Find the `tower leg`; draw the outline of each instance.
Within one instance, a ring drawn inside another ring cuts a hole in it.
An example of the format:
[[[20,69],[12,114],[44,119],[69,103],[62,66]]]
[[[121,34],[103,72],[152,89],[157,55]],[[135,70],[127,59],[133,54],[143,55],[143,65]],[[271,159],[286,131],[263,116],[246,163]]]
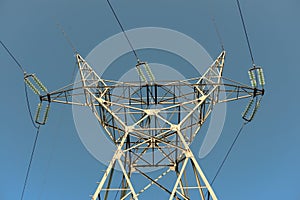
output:
[[[177,179],[174,186],[171,194],[169,200],[173,200],[174,197],[176,192],[180,194],[180,195],[184,195],[178,192],[180,191],[177,191],[178,186],[181,180],[181,178],[183,174],[187,164],[188,160],[188,158],[184,158],[186,159],[183,161],[183,164]]]
[[[204,197],[203,189],[206,189],[209,194],[210,195],[212,200],[217,200],[217,198],[210,184],[206,178],[201,168],[184,138],[181,132],[178,127],[177,132],[177,133],[180,139],[180,141],[183,145],[185,147],[185,151],[183,151],[183,155],[185,158],[182,165],[181,169],[174,186],[171,194],[169,200],[173,200],[176,196],[180,195],[181,197],[185,199],[185,196],[178,190],[178,186],[180,183],[183,174],[186,169],[187,164],[189,159],[190,160],[193,168],[197,184],[197,190],[198,188],[200,194],[201,200],[205,200],[205,195]],[[182,192],[182,187],[183,186],[179,187]],[[189,189],[188,185],[185,189]]]
[[[186,156],[183,162],[180,170],[178,176],[177,174],[177,179],[173,187],[173,189],[169,199],[170,200],[178,199],[178,197],[181,199],[191,199],[182,191],[188,191],[194,189],[198,189],[199,191],[199,195],[198,199],[202,200],[206,200],[205,195],[205,191],[207,191],[210,195],[212,200],[218,200],[208,181],[205,176],[199,165],[197,161],[192,154],[192,153],[187,151],[188,153],[184,156]],[[190,161],[194,170],[194,174],[193,174],[196,180],[197,184],[197,186],[192,186],[182,185],[181,182],[183,175],[187,169],[188,160],[189,161]]]
[[[131,193],[133,199],[136,200],[138,199],[135,191],[134,190],[134,189],[123,164],[121,158],[124,154],[122,147],[124,144],[129,132],[127,132],[123,137],[120,144],[117,147],[117,149],[104,174],[100,182],[99,183],[97,188],[93,196],[92,195],[92,200],[97,200],[98,197],[100,193],[103,189],[103,187],[108,177],[111,172],[113,167],[114,167],[116,162],[118,163],[130,189],[130,193]]]
[[[213,200],[217,200],[217,198],[212,188],[211,187],[210,183],[209,183],[200,167],[197,161],[194,157],[195,156],[191,157],[191,160],[192,162],[195,166],[196,170],[199,174],[201,178],[204,183],[206,188],[207,188],[208,192],[210,195],[212,199]],[[200,195],[201,195],[203,200],[204,200],[204,195],[200,185],[198,185],[199,187]]]
[[[151,178],[144,174],[144,172],[135,167],[135,170],[147,178],[148,181],[150,181],[138,194],[135,192],[134,185],[132,184],[130,175],[131,173],[131,162],[127,163],[125,154],[130,152],[126,150],[125,142],[129,132],[125,133],[121,141],[118,145],[115,153],[100,182],[93,196],[92,195],[92,200],[97,200],[101,192],[106,192],[107,195],[109,191],[116,191],[122,193],[120,197],[121,200],[124,200],[129,198],[133,200],[138,200],[138,196],[152,185],[155,185],[167,192],[168,192],[169,200],[189,200],[194,199],[207,200],[205,196],[205,192],[207,192],[212,200],[218,200],[195,157],[192,152],[186,141],[177,125],[178,129],[176,131],[178,136],[181,149],[181,158],[178,164],[177,162],[174,167],[169,168],[175,170],[176,181],[169,190],[170,185],[168,186],[161,185],[158,181],[163,175],[164,173],[156,179]],[[110,185],[112,177],[117,176],[111,174],[115,165],[116,164],[120,165],[121,172],[125,182],[125,186],[114,188],[110,188]],[[189,162],[192,167],[192,171],[187,167]],[[154,167],[156,166],[150,163],[148,167]],[[191,179],[192,184],[188,184],[188,179]],[[193,173],[186,176],[188,172]],[[139,188],[140,185],[136,185],[135,187]],[[200,193],[198,195],[197,189]],[[194,197],[196,194],[197,198]],[[141,156],[144,154],[142,152]]]

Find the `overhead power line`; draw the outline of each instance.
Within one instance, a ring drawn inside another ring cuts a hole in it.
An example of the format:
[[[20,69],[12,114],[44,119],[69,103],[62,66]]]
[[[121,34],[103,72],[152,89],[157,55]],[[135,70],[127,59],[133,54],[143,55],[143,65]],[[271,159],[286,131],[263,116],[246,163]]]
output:
[[[253,66],[255,66],[254,58],[253,55],[249,39],[247,31],[246,26],[243,15],[240,4],[239,0],[236,0],[240,16],[242,22],[243,28],[245,35],[248,47],[248,48],[252,62]]]
[[[29,176],[30,171],[32,162],[34,155],[36,147],[39,134],[40,128],[40,124],[37,128],[37,129],[34,142],[32,149],[31,155],[30,156],[29,163],[28,165],[26,174],[24,182],[21,196],[21,200],[23,200],[27,184],[27,183]]]
[[[0,42],[3,47],[7,52],[10,56],[15,62],[19,68],[24,74],[25,72],[25,71],[21,65],[15,57],[6,46],[0,39]]]
[[[116,13],[114,9],[109,0],[107,0],[107,2],[110,8],[113,13],[113,14],[121,29],[129,45],[132,50],[133,53],[137,60],[138,63],[139,61],[139,59],[135,50],[126,33]]]
[[[26,101],[28,112],[30,116],[31,121],[33,125],[36,130],[36,133],[34,142],[30,157],[28,165],[26,174],[20,199],[23,200],[28,180],[32,162],[34,155],[38,138],[40,130],[40,125],[37,126],[33,119],[33,117],[31,109],[29,102],[27,87],[27,86],[24,81],[24,89]],[[1,44],[6,51],[15,62],[20,70],[21,70],[25,78],[26,75],[26,72],[20,63],[2,41],[0,41]]]
[[[237,134],[229,148],[223,160],[217,170],[216,173],[211,182],[211,184],[212,186],[214,182],[218,176],[230,154],[243,129],[245,126],[249,121],[247,121],[243,123]],[[253,66],[254,68],[255,66],[255,64],[253,55],[250,43],[249,38],[247,31],[245,22],[241,8],[239,0],[236,0],[237,5],[239,13],[242,23],[244,33],[246,38],[246,42],[247,42],[249,52]],[[209,194],[206,193],[205,197],[207,194],[209,199]],[[217,28],[216,26],[216,31],[218,32]],[[213,20],[214,22],[214,19]]]

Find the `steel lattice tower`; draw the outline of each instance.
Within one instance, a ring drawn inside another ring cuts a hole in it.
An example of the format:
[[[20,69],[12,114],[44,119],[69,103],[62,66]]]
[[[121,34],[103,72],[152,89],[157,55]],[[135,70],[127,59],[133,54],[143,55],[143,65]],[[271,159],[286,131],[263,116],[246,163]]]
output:
[[[250,101],[242,117],[248,121],[252,119],[259,106],[261,98],[264,93],[264,78],[260,66],[249,70],[249,74],[251,81],[251,86],[246,85],[233,81],[222,76],[226,51],[222,52],[202,76],[186,80],[164,81],[155,81],[152,73],[148,68],[147,63],[138,63],[137,67],[139,75],[144,81],[134,82],[122,82],[102,79],[80,55],[76,53],[76,57],[81,79],[80,81],[50,93],[34,75],[28,75],[25,79],[26,83],[40,96],[40,102],[36,115],[36,122],[42,124],[46,122],[51,102],[76,105],[89,107],[117,149],[99,183],[95,192],[92,196],[92,200],[101,199],[110,199],[114,196],[120,199],[139,199],[147,189],[156,185],[168,196],[169,200],[178,199],[209,199],[218,200],[214,192],[189,146],[210,114],[215,104],[238,100],[250,97]],[[146,172],[150,169],[159,169],[160,174],[153,178]],[[145,67],[150,80],[147,80],[141,72],[141,67]],[[122,174],[114,172],[117,164]],[[45,107],[44,116],[40,116],[43,107]],[[221,97],[221,92],[226,93],[225,97]],[[198,190],[196,198],[194,190]],[[169,181],[163,181],[166,176]],[[139,175],[145,179],[138,178]],[[136,178],[140,182],[135,182]]]

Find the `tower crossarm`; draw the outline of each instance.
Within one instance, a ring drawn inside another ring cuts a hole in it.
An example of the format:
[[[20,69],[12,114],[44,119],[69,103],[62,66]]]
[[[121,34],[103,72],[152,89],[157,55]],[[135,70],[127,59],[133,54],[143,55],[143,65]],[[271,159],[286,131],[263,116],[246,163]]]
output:
[[[74,105],[82,106],[86,106],[87,105],[84,98],[85,96],[82,86],[77,86],[76,88],[75,84],[71,84],[62,88],[46,94],[41,95],[40,98],[41,101],[58,103]]]
[[[249,98],[253,98],[261,96],[265,95],[264,94],[264,89],[250,86],[240,83],[224,77],[222,77],[222,85],[219,90],[219,92],[224,94],[223,96],[218,99],[218,103],[228,102],[237,100],[242,99]]]
[[[251,86],[223,77],[223,71],[226,52],[222,51],[218,57],[207,70],[199,79],[190,79],[190,83],[195,83],[194,87],[196,93],[199,93],[199,95],[205,95],[214,89],[214,92],[210,95],[213,104],[232,101],[240,99],[249,98],[253,98],[257,96],[264,95],[264,91],[263,87],[264,83],[264,79],[261,68],[259,66],[257,71],[262,73],[255,75],[253,69],[250,69],[249,72],[250,80],[252,85]],[[256,77],[260,80],[261,85],[259,87],[256,83]]]
[[[90,93],[99,97],[103,97],[107,93],[109,89],[104,81],[98,75],[86,61],[78,54],[76,54],[76,59],[80,75],[80,80],[76,82],[54,91],[40,96],[41,101],[45,101],[52,102],[67,104],[86,106],[90,106],[93,104],[92,99],[89,94]]]

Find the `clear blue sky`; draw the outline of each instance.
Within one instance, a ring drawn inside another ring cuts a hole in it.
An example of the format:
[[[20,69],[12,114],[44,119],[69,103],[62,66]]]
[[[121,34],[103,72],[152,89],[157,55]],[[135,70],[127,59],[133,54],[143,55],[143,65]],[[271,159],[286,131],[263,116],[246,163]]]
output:
[[[246,126],[217,180],[213,188],[221,200],[266,200],[288,199],[295,200],[300,199],[299,182],[300,154],[299,115],[299,101],[300,95],[297,89],[300,71],[298,61],[300,41],[299,12],[300,2],[295,0],[279,1],[275,0],[241,0],[256,63],[264,67],[267,85],[261,109],[253,122]],[[71,82],[75,59],[72,51],[56,26],[57,21],[61,23],[81,54],[85,56],[100,42],[120,31],[105,1],[101,0],[71,1],[47,0],[30,0],[26,1],[0,0],[0,38],[11,49],[27,71],[36,73],[51,91]],[[136,0],[121,1],[111,0],[126,29],[149,26],[165,27],[185,33],[203,45],[213,57],[217,56],[220,50],[210,17],[214,13],[228,53],[225,66],[225,76],[248,83],[247,70],[251,65],[236,5],[234,0],[201,1],[197,0],[186,1],[178,0],[154,1]],[[81,143],[74,126],[71,107],[62,105],[54,105],[51,110],[48,124],[42,127],[24,200],[57,200],[61,199],[74,200],[89,199],[88,195],[93,193],[104,166],[92,157]],[[19,199],[34,138],[34,131],[27,113],[23,88],[23,80],[22,75],[4,50],[0,48],[1,72],[0,87],[1,91],[0,116],[1,127],[0,138],[0,200]],[[227,117],[222,135],[215,149],[204,159],[200,161],[209,180],[212,178],[242,122],[240,115],[246,102],[233,102],[228,105]],[[31,98],[34,103],[36,99]]]

